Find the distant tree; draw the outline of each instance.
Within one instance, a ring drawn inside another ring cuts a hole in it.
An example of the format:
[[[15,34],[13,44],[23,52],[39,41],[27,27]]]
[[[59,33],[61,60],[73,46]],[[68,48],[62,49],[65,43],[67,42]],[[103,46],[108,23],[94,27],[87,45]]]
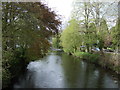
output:
[[[98,37],[97,39],[97,33],[95,24],[94,23],[90,23],[88,30],[85,32],[85,37],[84,35],[85,39],[84,40],[85,44],[87,47],[88,52],[91,52],[91,50],[95,43],[96,45],[97,41]]]
[[[91,49],[90,49],[93,42],[99,44],[97,44],[101,51],[104,46],[108,46],[108,42],[110,43],[110,39],[108,40],[108,37],[110,37],[108,29],[108,27],[107,23],[112,21],[113,22],[115,21],[118,14],[115,12],[117,12],[117,8],[116,7],[117,3],[113,2],[104,2],[106,3],[100,2],[93,2],[95,1],[91,2],[92,1],[87,2],[83,2],[83,3],[79,0],[75,0],[73,4],[73,10],[71,16],[72,17],[77,18],[75,19],[80,20],[80,23],[84,29],[85,38],[84,41],[86,45],[85,45],[87,48],[88,53]],[[91,23],[93,23],[95,28],[94,29],[92,34],[91,32]],[[114,21],[109,18],[107,17],[113,17]],[[97,38],[93,41],[93,37]],[[109,13],[109,10],[111,10],[111,13]],[[95,41],[97,42],[94,42]]]
[[[65,30],[64,29],[61,35],[61,41],[63,48],[64,51],[68,53],[74,53],[77,49],[78,48],[79,48],[82,43],[82,39],[81,35],[79,31],[80,28],[77,20],[73,19],[69,21],[69,24]]]
[[[113,43],[114,49],[118,52],[119,49],[120,51],[120,21],[118,17],[118,21],[116,23],[115,27],[112,27],[111,31]]]
[[[55,35],[52,39],[52,44],[54,48],[58,48],[61,49],[62,47],[60,38],[61,36],[61,34],[57,34],[59,35]]]
[[[91,21],[91,6],[90,2],[86,2],[82,3],[78,0],[75,0],[72,13],[72,17],[78,19],[76,20],[80,20],[80,25],[81,23],[83,28],[84,27],[85,40],[84,38],[85,42],[84,40],[85,43],[84,43],[87,48],[88,53],[90,50],[90,43],[89,43],[91,39],[90,40],[91,37],[90,36],[91,32],[89,28]]]
[[[106,40],[105,42],[106,38],[107,36],[108,38],[109,30],[108,32],[108,27],[106,21],[107,20],[101,19],[102,21],[101,20],[100,25],[97,33],[99,44],[98,42],[98,46],[100,49],[101,51],[103,47],[104,49],[105,44]]]

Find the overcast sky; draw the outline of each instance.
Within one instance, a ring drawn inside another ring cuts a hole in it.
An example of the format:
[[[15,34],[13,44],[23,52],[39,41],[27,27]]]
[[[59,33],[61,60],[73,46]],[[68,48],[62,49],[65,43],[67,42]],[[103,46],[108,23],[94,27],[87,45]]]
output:
[[[73,0],[41,0],[44,1],[49,5],[47,6],[53,9],[53,10],[57,12],[57,14],[58,14],[62,15],[63,19],[62,18],[63,22],[67,20],[68,20],[69,17],[72,9],[72,4]]]
[[[54,10],[57,14],[62,15],[62,25],[63,23],[62,27],[64,28],[66,25],[67,21],[68,21],[71,14],[72,9],[72,5],[74,0],[40,0],[43,2],[47,4],[50,9],[51,7],[53,11]],[[112,26],[111,25],[113,26],[113,22],[111,23],[112,22],[109,23],[108,21],[108,26]],[[112,8],[108,8],[110,9]],[[111,16],[110,18],[112,18]],[[81,1],[82,1],[83,0],[81,0]],[[113,0],[111,0],[111,1],[112,1]],[[110,11],[111,10],[109,10],[109,11]],[[114,24],[115,24],[115,23],[114,22]]]

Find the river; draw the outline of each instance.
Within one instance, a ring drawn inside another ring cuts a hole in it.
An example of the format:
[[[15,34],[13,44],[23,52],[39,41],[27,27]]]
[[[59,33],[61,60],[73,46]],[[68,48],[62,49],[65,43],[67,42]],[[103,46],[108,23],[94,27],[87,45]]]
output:
[[[17,81],[14,85],[14,88],[118,88],[119,86],[119,81],[116,75],[112,75],[108,70],[104,70],[104,69],[94,65],[95,64],[91,64],[79,59],[72,56],[65,54],[67,53],[60,52],[54,53],[52,52],[43,58],[43,59],[31,62],[28,64],[27,69],[28,69],[26,73],[22,76],[20,76],[18,82]]]

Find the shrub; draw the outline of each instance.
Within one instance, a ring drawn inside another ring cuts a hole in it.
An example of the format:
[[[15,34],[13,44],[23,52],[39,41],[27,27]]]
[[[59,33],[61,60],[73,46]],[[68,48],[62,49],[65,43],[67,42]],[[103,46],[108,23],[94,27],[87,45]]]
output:
[[[2,69],[2,86],[3,88],[8,86],[10,83],[11,75],[8,69]]]

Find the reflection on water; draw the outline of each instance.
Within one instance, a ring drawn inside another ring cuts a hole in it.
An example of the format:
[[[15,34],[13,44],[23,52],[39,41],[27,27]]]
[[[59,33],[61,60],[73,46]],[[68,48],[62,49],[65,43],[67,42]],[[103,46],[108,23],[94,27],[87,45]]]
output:
[[[72,56],[70,56],[64,53],[51,53],[45,57],[41,60],[32,62],[30,62],[27,68],[28,70],[25,75],[24,75],[19,78],[19,82],[15,83],[14,88],[118,88],[118,83],[115,83],[112,77],[109,73],[102,69],[95,66],[95,65],[88,63],[87,63]],[[118,80],[116,81],[118,82]]]

